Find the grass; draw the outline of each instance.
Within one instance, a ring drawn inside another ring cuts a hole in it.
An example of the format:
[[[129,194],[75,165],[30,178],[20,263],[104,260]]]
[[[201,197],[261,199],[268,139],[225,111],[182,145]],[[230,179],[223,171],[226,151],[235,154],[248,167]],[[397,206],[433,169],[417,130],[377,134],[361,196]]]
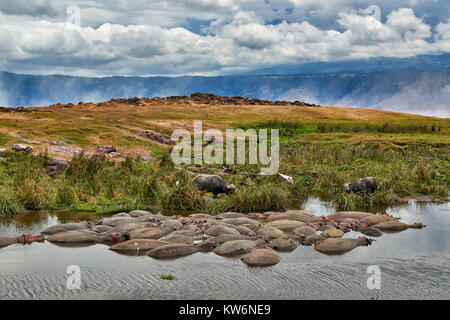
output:
[[[19,113],[4,114],[0,119],[0,148],[19,141],[20,134],[27,134],[27,139],[42,141],[43,145],[37,147],[34,155],[7,151],[1,156],[8,160],[0,165],[0,215],[10,215],[40,209],[53,210],[92,211],[103,214],[139,209],[150,210],[167,210],[217,213],[227,211],[252,212],[257,211],[280,210],[288,207],[291,200],[302,200],[311,195],[320,195],[334,202],[338,209],[365,210],[380,205],[388,205],[398,202],[402,196],[427,195],[443,199],[448,197],[450,181],[450,120],[366,109],[322,107],[318,108],[301,107],[184,105],[144,106],[139,107],[109,103],[105,105],[88,104],[69,108],[43,108],[43,112],[23,115]],[[206,196],[195,187],[191,172],[216,173],[223,167],[216,165],[187,166],[175,169],[170,161],[168,147],[138,136],[138,131],[150,129],[168,134],[177,127],[192,129],[193,119],[204,119],[207,128],[280,129],[280,172],[294,177],[294,184],[289,184],[278,176],[258,176],[259,165],[242,165],[228,166],[234,172],[223,177],[237,186],[236,192],[228,196],[222,195],[217,199]],[[74,158],[63,175],[56,178],[49,177],[44,170],[48,159],[45,142],[69,139],[74,147],[91,150],[100,145],[115,145],[121,153],[146,151],[163,160],[159,163],[146,162],[138,157],[129,156],[124,161],[116,162],[101,158],[89,159],[82,155]],[[371,195],[343,193],[342,188],[344,184],[366,176],[376,177],[380,183],[378,191]]]
[[[178,280],[177,277],[171,274],[161,274],[160,277],[161,279],[166,280]]]

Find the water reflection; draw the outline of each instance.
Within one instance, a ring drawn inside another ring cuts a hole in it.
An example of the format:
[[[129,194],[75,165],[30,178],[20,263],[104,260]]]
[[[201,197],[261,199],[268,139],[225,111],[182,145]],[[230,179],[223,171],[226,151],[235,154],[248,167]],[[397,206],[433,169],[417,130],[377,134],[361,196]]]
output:
[[[281,253],[282,261],[272,268],[249,268],[238,259],[224,258],[211,253],[200,253],[169,261],[159,261],[143,256],[120,255],[111,251],[104,245],[71,248],[56,246],[48,242],[29,245],[13,245],[0,250],[0,299],[191,299],[299,299],[310,298],[343,299],[368,299],[375,294],[382,299],[414,298],[419,299],[450,299],[450,239],[448,235],[450,228],[450,204],[433,203],[410,200],[406,205],[380,209],[409,223],[422,222],[428,226],[422,230],[410,229],[399,233],[385,234],[368,247],[359,247],[341,256],[329,256],[318,253],[310,247],[301,246],[291,253]],[[29,232],[37,234],[45,227],[61,222],[75,221],[78,214],[62,213],[44,213],[40,212],[11,219],[0,220],[0,234],[10,236]],[[65,286],[67,276],[66,267],[73,264],[80,266],[82,273],[82,290],[68,291]],[[336,211],[328,202],[315,198],[310,198],[300,207],[317,215],[327,215]],[[382,271],[381,290],[370,290],[366,288],[367,275],[366,270],[369,265],[378,265]],[[164,273],[174,274],[179,280],[173,281],[162,280],[159,276]],[[96,218],[87,212],[84,217],[88,219]],[[351,232],[345,237],[356,237],[357,233]]]

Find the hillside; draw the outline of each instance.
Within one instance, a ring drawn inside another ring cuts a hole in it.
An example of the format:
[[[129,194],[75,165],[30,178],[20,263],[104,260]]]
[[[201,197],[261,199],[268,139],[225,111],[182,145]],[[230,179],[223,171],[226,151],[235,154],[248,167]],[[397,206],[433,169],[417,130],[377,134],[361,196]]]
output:
[[[60,76],[42,76],[22,75],[0,72],[0,106],[40,106],[61,103],[97,102],[120,98],[188,95],[192,92],[206,92],[226,96],[244,96],[272,100],[302,101],[313,104],[381,109],[444,117],[450,117],[450,108],[448,103],[450,95],[450,68],[438,70],[426,71],[379,73],[353,73],[249,76],[193,77],[119,77],[91,78]]]

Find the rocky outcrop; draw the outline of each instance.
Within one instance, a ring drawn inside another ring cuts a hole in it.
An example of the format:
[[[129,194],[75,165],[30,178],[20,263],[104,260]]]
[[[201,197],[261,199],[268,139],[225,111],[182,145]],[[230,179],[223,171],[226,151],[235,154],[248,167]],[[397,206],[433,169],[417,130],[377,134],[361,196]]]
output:
[[[70,162],[68,160],[64,159],[53,159],[48,162],[46,166],[46,172],[49,176],[54,177],[56,177],[64,173],[65,169],[66,169]]]
[[[161,133],[149,130],[144,130],[146,131],[139,132],[138,135],[149,139],[162,144],[170,145],[174,145],[175,143],[168,135]]]

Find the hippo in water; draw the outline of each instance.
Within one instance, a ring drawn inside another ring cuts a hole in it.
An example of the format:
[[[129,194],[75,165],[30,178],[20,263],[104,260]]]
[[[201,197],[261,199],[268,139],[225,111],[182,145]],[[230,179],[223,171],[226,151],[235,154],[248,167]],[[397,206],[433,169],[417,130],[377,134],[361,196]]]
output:
[[[221,193],[229,194],[235,192],[235,186],[232,184],[228,184],[224,179],[219,176],[215,175],[201,175],[197,176],[194,180],[194,182],[200,190],[213,193],[215,199],[217,195]]]
[[[344,191],[348,193],[352,192],[355,193],[372,193],[376,191],[378,187],[378,180],[372,177],[367,177],[365,178],[360,178],[358,179],[352,183],[348,183],[344,185]]]

